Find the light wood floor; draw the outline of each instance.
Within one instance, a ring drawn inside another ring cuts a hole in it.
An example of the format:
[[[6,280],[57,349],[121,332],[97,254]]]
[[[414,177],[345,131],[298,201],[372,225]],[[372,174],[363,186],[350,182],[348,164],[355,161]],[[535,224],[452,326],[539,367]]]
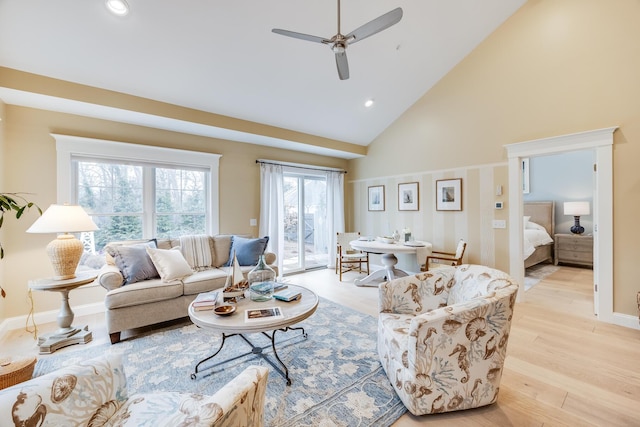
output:
[[[406,414],[395,423],[393,427],[408,427],[428,424],[444,426],[640,426],[640,331],[598,322],[593,315],[592,271],[587,269],[564,267],[525,293],[525,301],[516,305],[498,403],[487,407],[453,413],[416,417]],[[311,288],[321,296],[370,315],[377,316],[377,289],[355,287],[352,281],[359,276],[357,272],[346,273],[341,284],[332,270],[320,270],[288,277],[288,281]],[[9,332],[0,342],[0,353],[14,355],[37,354],[37,348],[32,336],[23,330]],[[75,325],[88,324],[95,338],[88,346],[108,342],[102,314],[75,318]],[[55,324],[39,325],[41,333],[54,330]],[[78,346],[72,346],[55,353],[78,350]]]

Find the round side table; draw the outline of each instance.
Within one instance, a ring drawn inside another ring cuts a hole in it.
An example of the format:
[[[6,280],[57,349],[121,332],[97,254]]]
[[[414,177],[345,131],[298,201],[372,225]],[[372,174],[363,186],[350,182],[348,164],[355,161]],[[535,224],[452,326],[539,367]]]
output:
[[[51,278],[33,280],[29,281],[29,285],[30,289],[44,291],[53,291],[62,293],[62,302],[60,311],[57,317],[57,321],[59,329],[55,332],[38,337],[39,350],[40,354],[49,354],[63,347],[74,344],[84,344],[91,341],[92,335],[87,326],[77,328],[72,326],[74,315],[69,304],[69,292],[78,287],[92,282],[98,277],[95,271],[77,273],[76,277],[71,279],[58,280]]]

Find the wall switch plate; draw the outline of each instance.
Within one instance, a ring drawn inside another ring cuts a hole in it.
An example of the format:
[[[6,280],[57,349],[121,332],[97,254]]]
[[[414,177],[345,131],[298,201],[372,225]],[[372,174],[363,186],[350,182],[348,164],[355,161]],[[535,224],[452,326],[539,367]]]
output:
[[[501,196],[503,192],[503,190],[502,185],[497,185],[496,188],[495,195],[497,196]]]
[[[250,226],[257,226],[257,219],[250,219]]]
[[[506,229],[506,220],[493,220],[492,223],[492,225],[494,229]]]
[[[503,202],[495,202],[495,209],[502,209],[503,207]]]

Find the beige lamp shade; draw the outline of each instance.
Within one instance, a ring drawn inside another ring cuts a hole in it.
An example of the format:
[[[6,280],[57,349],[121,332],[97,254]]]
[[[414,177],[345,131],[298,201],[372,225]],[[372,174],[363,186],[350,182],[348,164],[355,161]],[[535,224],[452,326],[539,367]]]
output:
[[[70,233],[93,231],[98,230],[97,226],[80,205],[59,205],[53,204],[34,223],[26,232],[31,233],[62,233],[47,246],[47,252],[54,270],[54,280],[64,280],[73,278],[84,249],[82,242]]]

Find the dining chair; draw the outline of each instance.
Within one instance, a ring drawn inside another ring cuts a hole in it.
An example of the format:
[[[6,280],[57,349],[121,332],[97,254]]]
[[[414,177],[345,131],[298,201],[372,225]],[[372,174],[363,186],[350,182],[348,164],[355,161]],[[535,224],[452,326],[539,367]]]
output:
[[[462,264],[462,260],[467,244],[464,239],[460,239],[455,252],[432,251],[432,254],[426,257],[425,264],[421,266],[421,271],[427,271],[444,266],[457,266]]]
[[[337,242],[336,261],[336,274],[339,274],[339,279],[341,282],[343,273],[357,269],[361,274],[363,271],[363,264],[366,265],[366,273],[369,274],[369,253],[357,250],[356,250],[351,247],[349,242],[360,238],[360,232],[338,232],[336,242]]]

